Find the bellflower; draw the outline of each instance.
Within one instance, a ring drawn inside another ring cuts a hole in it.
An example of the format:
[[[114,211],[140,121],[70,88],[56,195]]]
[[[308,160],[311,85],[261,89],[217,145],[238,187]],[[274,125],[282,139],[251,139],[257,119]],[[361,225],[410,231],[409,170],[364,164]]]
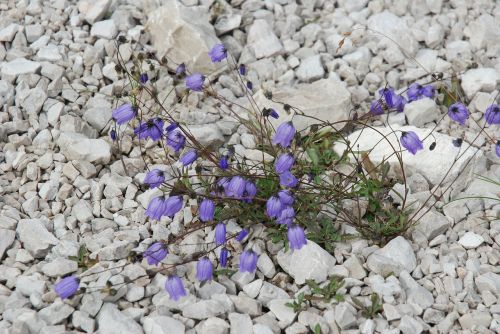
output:
[[[247,181],[245,185],[245,190],[243,194],[243,198],[244,202],[249,203],[250,203],[255,196],[257,192],[257,189],[254,183],[250,181]]]
[[[54,289],[57,294],[61,299],[65,299],[69,298],[74,295],[78,291],[79,287],[79,279],[74,276],[69,276],[60,280],[60,281],[55,284]]]
[[[117,137],[116,131],[113,129],[110,131],[110,138],[113,140],[111,141],[116,141]]]
[[[464,125],[466,120],[469,118],[469,113],[467,107],[463,104],[458,102],[451,105],[448,110],[448,116],[453,120],[459,123],[459,124]]]
[[[147,173],[147,174],[144,180],[144,184],[148,185],[149,188],[156,188],[158,187],[164,182],[165,178],[164,171],[162,171],[158,169],[154,169]]]
[[[199,209],[199,214],[200,220],[204,222],[211,221],[214,219],[215,207],[215,205],[213,201],[209,199],[205,198],[201,203]]]
[[[163,133],[163,129],[164,121],[160,118],[149,119],[147,122],[142,122],[139,126],[134,129],[134,133],[141,139],[145,139],[149,137],[154,141],[158,140],[162,137]]]
[[[217,181],[217,192],[220,193],[227,192],[227,190],[226,190],[229,183],[229,179],[227,177],[223,177]]]
[[[266,212],[268,216],[272,218],[276,218],[280,215],[283,208],[283,205],[278,196],[272,196],[267,200],[266,205]]]
[[[434,98],[435,92],[435,88],[431,85],[429,85],[423,86],[417,83],[412,83],[409,87],[407,91],[407,95],[410,102],[426,97],[430,98]]]
[[[296,130],[292,123],[293,122],[285,122],[279,125],[273,138],[273,143],[276,144],[280,145],[281,147],[285,148],[289,147],[295,135]]]
[[[498,158],[500,158],[500,140],[496,142],[495,148],[495,152]]]
[[[453,145],[458,148],[461,147],[463,140],[460,138],[455,138],[457,139],[453,139],[452,142]]]
[[[212,280],[213,276],[213,269],[212,264],[208,258],[207,257],[203,257],[198,261],[197,265],[197,269],[196,276],[198,280],[202,282],[204,281],[208,281]]]
[[[166,206],[166,200],[164,196],[160,196],[152,199],[149,203],[147,208],[144,214],[152,219],[159,221],[164,214],[165,214]]]
[[[284,186],[293,188],[294,187],[298,184],[298,180],[297,179],[291,172],[287,171],[286,171],[279,175],[280,183],[283,187]]]
[[[178,65],[176,69],[176,75],[179,76],[185,73],[186,69],[185,65],[186,64],[182,63]]]
[[[281,190],[278,192],[278,196],[280,200],[283,205],[292,205],[294,201],[294,198],[292,194],[289,190]]]
[[[213,63],[214,62],[220,62],[227,57],[227,51],[224,45],[222,44],[216,44],[208,53]]]
[[[149,246],[147,250],[143,253],[143,257],[146,258],[147,261],[149,265],[156,265],[159,263],[167,256],[168,252],[167,248],[165,244],[159,241],[158,241]]]
[[[253,90],[253,83],[251,81],[247,81],[246,84],[246,88],[247,86],[248,90]]]
[[[293,220],[295,216],[295,211],[293,207],[291,206],[286,206],[281,212],[279,216],[278,215],[277,223],[281,225],[286,225],[290,226],[293,222]]]
[[[300,226],[296,225],[291,225],[288,229],[287,235],[288,237],[290,248],[294,250],[297,250],[303,247],[307,242],[304,231]]]
[[[183,203],[183,198],[180,196],[170,196],[165,202],[165,210],[164,215],[165,215],[171,218],[178,212],[182,209]]]
[[[175,152],[179,152],[184,146],[186,141],[185,137],[179,129],[175,129],[175,130],[168,132],[166,141],[167,145],[171,147]]]
[[[288,153],[284,153],[279,156],[275,163],[275,171],[279,174],[280,174],[286,171],[289,171],[290,169],[293,165],[295,161],[295,160],[292,154]]]
[[[186,87],[194,91],[202,91],[203,89],[203,83],[205,79],[205,78],[202,74],[198,73],[194,73],[186,78]]]
[[[228,157],[226,156],[222,156],[219,161],[219,167],[223,170],[229,169],[228,168],[229,166],[228,161]]]
[[[250,250],[245,250],[240,256],[239,272],[246,272],[253,273],[256,269],[257,260],[258,258],[256,253]]]
[[[215,232],[215,242],[217,246],[225,243],[226,239],[226,225],[223,223],[219,223],[216,225]]]
[[[500,125],[500,105],[494,104],[493,104],[487,108],[485,112],[485,118],[486,122],[490,125]]]
[[[233,176],[235,177],[232,177],[228,184],[225,192],[228,197],[232,197],[237,199],[241,199],[245,191],[246,186],[246,182],[245,181],[242,177],[238,176]]]
[[[384,114],[384,111],[381,102],[377,100],[376,100],[372,102],[370,108],[370,113],[375,116],[379,115]]]
[[[173,275],[168,277],[165,284],[165,288],[169,295],[172,300],[177,301],[182,297],[187,295],[187,294],[182,281],[178,276]]]
[[[247,229],[242,229],[238,234],[236,237],[236,240],[239,242],[241,242],[248,234],[249,233]]]
[[[219,262],[220,260],[220,265],[225,268],[226,266],[227,268],[227,262],[229,253],[227,249],[224,246],[220,251],[220,255]]]
[[[196,151],[195,150],[191,150],[183,155],[180,159],[180,162],[185,166],[187,166],[191,164],[196,160],[198,156]]]
[[[147,83],[148,79],[149,79],[147,73],[142,73],[140,76],[139,80],[142,85],[143,83],[143,85]]]
[[[178,128],[178,124],[177,122],[173,122],[167,126],[166,129],[167,132],[170,132]]]
[[[241,64],[238,69],[238,70],[241,76],[242,75],[246,75],[246,68],[244,64]]]
[[[423,142],[421,141],[416,133],[412,131],[408,131],[406,132],[402,132],[401,136],[400,141],[403,147],[407,149],[408,151],[414,155],[415,155],[417,151],[423,149]]]
[[[406,102],[405,98],[400,95],[396,94],[393,88],[387,87],[389,88],[383,88],[379,90],[379,94],[383,97],[386,104],[389,108],[394,109],[398,112],[402,112],[406,103]]]
[[[270,111],[269,116],[275,119],[278,119],[279,118],[279,114],[277,112],[274,108],[270,108]]]
[[[136,111],[132,106],[132,105],[127,103],[113,110],[112,115],[113,119],[115,119],[116,123],[120,125],[126,123],[132,119],[136,116]]]

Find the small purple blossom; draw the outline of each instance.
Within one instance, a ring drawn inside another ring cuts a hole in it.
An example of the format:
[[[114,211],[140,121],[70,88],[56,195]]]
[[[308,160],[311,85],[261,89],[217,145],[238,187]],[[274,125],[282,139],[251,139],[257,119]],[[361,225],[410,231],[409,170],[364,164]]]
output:
[[[167,126],[166,129],[167,132],[170,132],[176,129],[177,129],[179,124],[177,122],[173,122]]]
[[[226,239],[226,225],[223,223],[219,223],[216,225],[215,232],[215,242],[217,246],[225,243]]]
[[[158,140],[162,137],[163,133],[163,127],[164,123],[161,118],[155,118],[142,123],[134,129],[134,133],[141,139],[146,139],[149,137],[154,141]]]
[[[253,91],[253,83],[251,81],[247,81],[246,84],[247,89],[251,91],[252,89]]]
[[[295,211],[293,207],[291,206],[288,206],[284,207],[279,216],[278,215],[277,223],[281,225],[286,225],[290,226],[293,222],[293,220],[295,216]]]
[[[294,202],[294,198],[292,194],[289,190],[281,190],[278,192],[278,196],[280,200],[283,205],[292,205]]]
[[[460,138],[455,138],[457,139],[453,139],[452,142],[453,145],[458,148],[461,147],[463,140]]]
[[[256,253],[250,250],[245,250],[240,256],[239,272],[247,272],[252,273],[256,270],[257,260],[258,258]]]
[[[277,218],[281,213],[283,209],[283,205],[278,196],[272,196],[267,200],[266,205],[266,212],[269,217],[273,218]]]
[[[172,300],[177,301],[182,297],[187,295],[187,294],[182,281],[178,276],[173,275],[168,277],[165,284],[165,288],[169,295]]]
[[[495,148],[495,152],[498,158],[500,158],[500,140],[496,142]]]
[[[152,219],[159,221],[164,214],[165,214],[166,206],[166,200],[164,196],[160,196],[152,199],[149,203],[147,208],[144,214]]]
[[[214,62],[220,62],[227,57],[227,51],[224,45],[222,44],[216,44],[208,53],[213,63]]]
[[[179,152],[185,145],[186,139],[185,137],[179,129],[175,129],[167,133],[167,138],[166,142],[168,146],[172,148],[175,152]]]
[[[236,199],[240,199],[242,198],[245,191],[246,186],[246,182],[242,177],[238,176],[233,176],[235,177],[232,177],[227,186],[226,191],[225,189],[226,196],[235,198]]]
[[[215,207],[215,205],[213,201],[209,199],[205,198],[201,203],[199,209],[199,214],[200,220],[204,222],[211,221],[214,219]]]
[[[278,119],[279,118],[279,114],[277,112],[274,108],[270,108],[269,116],[275,119]]]
[[[220,265],[225,268],[226,266],[227,268],[227,262],[229,254],[229,252],[224,246],[220,251],[220,255],[219,262],[220,260]]]
[[[204,281],[208,281],[212,280],[213,276],[213,269],[212,264],[208,258],[207,257],[203,257],[198,261],[197,265],[197,269],[196,276],[198,280],[202,282]]]
[[[407,149],[408,151],[414,155],[415,155],[417,151],[423,149],[423,142],[421,141],[416,133],[412,131],[403,131],[401,136],[400,141],[403,147]]]
[[[205,79],[205,78],[202,74],[198,73],[195,73],[191,75],[186,77],[186,87],[191,90],[196,91],[202,91],[203,89],[203,83]]]
[[[164,215],[171,218],[178,212],[182,209],[183,203],[183,198],[180,196],[170,196],[165,202],[165,210],[163,215]]]
[[[372,102],[370,108],[370,113],[375,116],[383,114],[384,112],[382,105],[379,100],[376,100]]]
[[[166,245],[162,242],[158,241],[149,246],[147,250],[143,253],[143,257],[146,258],[147,261],[149,265],[156,265],[159,263],[167,256],[168,252]]]
[[[243,201],[247,203],[251,203],[257,192],[257,189],[254,183],[250,181],[247,181],[245,185],[245,190],[242,197]]]
[[[280,184],[283,186],[292,188],[296,186],[298,184],[298,180],[297,179],[291,172],[287,171],[286,171],[279,175]]]
[[[246,230],[245,228],[241,230],[237,235],[235,239],[239,242],[241,242],[248,234],[249,233],[247,229]]]
[[[305,245],[307,244],[307,242],[304,231],[300,226],[296,225],[291,225],[288,229],[287,235],[288,237],[290,248],[294,250],[297,250],[301,248]]]
[[[496,104],[493,104],[487,108],[485,112],[485,118],[486,122],[490,125],[500,125],[500,105]]]
[[[115,119],[116,123],[120,125],[126,123],[132,119],[136,116],[136,110],[131,106],[133,105],[126,103],[128,104],[124,104],[117,108],[113,110],[112,115],[113,119]]]
[[[185,73],[186,69],[186,67],[184,63],[182,63],[178,65],[176,69],[176,75],[179,76]]]
[[[458,102],[451,105],[448,110],[448,116],[453,120],[459,123],[459,124],[464,125],[466,120],[469,118],[469,113],[467,107],[463,104]]]
[[[181,156],[180,161],[184,166],[187,166],[191,164],[196,160],[198,156],[196,151],[194,150],[192,150],[188,152]]]
[[[293,165],[295,161],[295,159],[293,155],[289,153],[284,153],[279,156],[275,163],[275,171],[279,174],[283,173],[290,170],[290,169]]]
[[[221,157],[219,161],[219,167],[223,170],[229,169],[228,168],[229,166],[228,161],[228,157],[225,155]]]
[[[142,85],[143,83],[143,85],[147,83],[149,79],[147,73],[142,73],[140,76],[139,80]]]
[[[241,64],[238,69],[241,76],[242,75],[246,75],[246,68],[244,64]]]
[[[117,133],[116,133],[115,129],[112,129],[110,132],[110,139],[111,137],[112,141],[116,141],[117,137]]]
[[[285,148],[289,147],[294,137],[296,132],[295,128],[292,123],[293,122],[285,122],[279,125],[273,138],[273,143],[279,145],[284,148]]]
[[[400,95],[396,94],[393,88],[389,87],[387,88],[383,88],[379,90],[379,93],[383,98],[388,108],[394,109],[398,112],[402,112],[406,103],[406,102],[405,98]]]
[[[69,298],[74,295],[78,291],[79,287],[79,279],[74,276],[69,276],[60,280],[60,281],[55,284],[54,289],[57,294],[61,299],[65,299]]]
[[[407,95],[410,102],[426,97],[430,98],[434,98],[435,92],[435,88],[431,85],[429,85],[423,86],[417,83],[412,83],[409,87],[407,91]]]
[[[146,176],[144,180],[144,184],[148,185],[149,188],[156,188],[160,186],[164,181],[165,180],[165,176],[164,171],[162,171],[158,169],[154,169],[152,170],[146,174]]]

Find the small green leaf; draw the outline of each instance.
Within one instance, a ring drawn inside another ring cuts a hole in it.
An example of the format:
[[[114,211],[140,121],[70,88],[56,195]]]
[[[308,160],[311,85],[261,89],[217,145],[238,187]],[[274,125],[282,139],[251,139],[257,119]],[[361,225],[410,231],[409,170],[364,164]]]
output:
[[[322,333],[320,324],[316,324],[316,326],[314,328],[314,333],[316,334],[320,334]]]
[[[314,166],[318,166],[320,161],[319,154],[317,148],[313,147],[314,148],[308,148],[306,151]]]

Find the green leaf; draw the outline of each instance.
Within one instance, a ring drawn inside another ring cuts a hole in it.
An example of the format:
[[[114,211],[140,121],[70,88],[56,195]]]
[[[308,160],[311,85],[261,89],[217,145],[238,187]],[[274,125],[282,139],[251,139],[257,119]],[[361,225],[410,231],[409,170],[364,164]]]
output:
[[[320,161],[318,149],[314,147],[312,148],[308,148],[306,151],[314,166],[318,166]]]
[[[314,328],[314,333],[316,334],[320,334],[322,333],[320,324],[316,324],[316,326]]]

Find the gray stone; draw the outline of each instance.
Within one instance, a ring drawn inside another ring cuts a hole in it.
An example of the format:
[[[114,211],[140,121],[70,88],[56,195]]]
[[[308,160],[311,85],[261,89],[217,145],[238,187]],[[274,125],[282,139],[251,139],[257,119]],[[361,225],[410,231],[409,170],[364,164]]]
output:
[[[475,283],[478,289],[481,293],[484,291],[489,291],[493,293],[499,298],[500,298],[500,275],[492,272],[488,272],[478,276],[475,280]]]
[[[203,334],[227,334],[229,331],[230,326],[227,322],[222,319],[214,317],[211,317],[201,322],[194,328],[196,329],[196,333]]]
[[[11,61],[2,63],[1,66],[1,71],[2,79],[12,82],[21,74],[31,74],[35,73],[40,69],[41,65],[40,63],[31,61],[24,58],[17,58]]]
[[[438,119],[440,115],[438,108],[434,100],[428,98],[424,98],[412,102],[405,105],[404,112],[408,120],[408,124],[415,126],[420,127],[427,123],[432,122]]]
[[[91,36],[94,36],[100,38],[109,39],[113,39],[117,35],[118,31],[113,19],[107,19],[109,20],[105,20],[97,22],[93,24],[90,32]]]
[[[408,272],[402,271],[400,274],[400,280],[402,285],[406,292],[407,302],[419,305],[421,307],[424,309],[428,308],[434,304],[434,298],[431,292],[426,289],[419,284],[412,278]]]
[[[334,257],[312,241],[308,241],[307,244],[298,250],[292,251],[290,250],[286,252],[280,251],[277,256],[278,264],[282,267],[284,271],[291,275],[294,279],[296,284],[304,284],[306,279],[312,279],[319,283],[324,282],[331,273],[336,262]]]
[[[467,249],[471,249],[479,247],[484,241],[484,239],[482,236],[470,231],[464,234],[458,241],[458,243]]]
[[[10,24],[1,30],[0,28],[0,42],[11,42],[21,26],[17,24],[13,23]]]
[[[170,317],[166,316],[154,316],[152,317],[145,317],[143,320],[143,326],[145,334],[181,334],[185,333],[185,325],[180,321]]]
[[[321,59],[320,55],[315,55],[307,58],[302,61],[300,65],[296,71],[296,74],[299,80],[305,82],[311,82],[323,78],[325,73]]]
[[[499,75],[494,68],[480,68],[476,69],[471,69],[466,72],[462,75],[461,86],[467,96],[467,98],[472,99],[476,93],[480,91],[485,92],[491,92],[494,90],[499,79]]]
[[[15,232],[10,230],[4,229],[0,229],[0,260],[2,259],[5,252],[5,251],[9,249],[13,243],[15,239]]]
[[[224,137],[219,127],[215,124],[207,124],[203,125],[191,125],[186,127],[196,139],[204,146],[213,148],[217,148],[222,145],[225,141]]]
[[[83,199],[81,199],[73,206],[72,210],[72,214],[79,222],[84,223],[90,222],[93,219],[92,208],[89,202]]]
[[[340,302],[335,308],[335,321],[342,330],[351,328],[356,325],[357,318],[355,309],[349,304],[345,302]]]
[[[89,139],[80,134],[67,132],[62,132],[57,142],[57,143],[61,150],[61,153],[69,160],[84,160],[98,164],[103,163],[105,164],[109,162],[111,158],[111,147],[109,143],[102,139]]]
[[[268,302],[268,308],[284,326],[290,325],[295,319],[297,315],[292,308],[286,305],[288,303],[292,303],[295,301],[292,299],[274,299]]]
[[[415,55],[418,49],[418,44],[407,24],[405,19],[397,16],[389,11],[385,11],[372,15],[368,20],[368,28],[378,32],[382,33],[387,37],[382,37],[382,42],[387,45],[391,45],[392,41],[389,40],[390,37],[394,41],[411,56]],[[374,38],[380,39],[380,35],[374,33]],[[398,46],[392,44],[393,48]]]
[[[239,294],[241,295],[235,296],[231,295],[229,296],[233,303],[236,311],[240,313],[247,314],[251,316],[258,316],[262,314],[262,305],[260,301],[257,301],[252,298],[248,297],[243,294]]]
[[[68,318],[73,312],[74,308],[67,304],[63,302],[60,299],[55,301],[47,307],[40,310],[39,314],[40,318],[50,325],[55,325],[60,323],[64,320]]]
[[[128,317],[118,310],[117,306],[111,303],[105,303],[102,307],[97,316],[98,326],[100,334],[114,334],[121,333],[140,334],[144,333],[142,327],[138,324],[132,319]]]
[[[33,294],[43,295],[46,289],[46,282],[42,280],[41,276],[37,273],[30,276],[21,276],[17,277],[15,284],[16,290],[25,296],[30,296]]]
[[[228,315],[228,319],[230,323],[231,328],[230,329],[230,333],[233,334],[252,334],[254,333],[252,329],[252,321],[249,315],[248,314],[230,313]]]
[[[93,333],[95,329],[95,320],[89,317],[89,315],[84,312],[80,311],[75,311],[72,316],[72,322],[74,327],[78,329],[81,329],[88,333]]]
[[[448,230],[451,225],[449,220],[443,215],[435,211],[429,211],[428,213],[419,219],[416,229],[424,234],[428,241],[432,240],[437,236],[444,233]]]
[[[85,19],[88,23],[93,24],[98,21],[102,19],[106,14],[110,6],[111,2],[111,0],[99,0],[95,1],[92,1],[90,6],[86,12],[85,15]]]
[[[398,274],[403,270],[411,272],[417,266],[416,258],[412,248],[409,242],[400,236],[391,240],[387,245],[371,254],[368,258],[366,263],[369,269],[374,272],[383,276],[387,276],[391,272]]]
[[[42,272],[46,275],[52,277],[60,277],[70,273],[78,271],[78,265],[76,261],[70,260],[63,258],[57,258],[42,266]]]
[[[266,20],[260,19],[256,19],[253,23],[248,32],[247,40],[247,44],[253,52],[257,59],[276,56],[284,52],[283,46],[271,27]]]
[[[239,27],[241,23],[242,17],[241,15],[237,14],[227,15],[223,14],[218,16],[216,21],[214,25],[215,30],[218,35],[220,35],[233,30]]]
[[[191,303],[187,305],[182,308],[182,315],[187,318],[195,319],[200,320],[218,316],[224,313],[224,306],[220,302],[213,300],[202,300],[195,303]]]
[[[404,315],[401,319],[400,323],[398,327],[401,331],[404,334],[419,334],[423,331],[423,327],[418,321],[407,315]]]
[[[362,265],[362,264],[358,257],[354,255],[350,256],[345,262],[344,260],[343,266],[349,270],[349,277],[351,277],[357,279],[362,279],[366,276],[366,272]]]
[[[16,231],[19,239],[22,243],[24,248],[30,252],[35,258],[44,258],[50,249],[59,242],[57,238],[55,238],[53,234],[49,232],[43,223],[37,219],[21,219],[18,223]]]

